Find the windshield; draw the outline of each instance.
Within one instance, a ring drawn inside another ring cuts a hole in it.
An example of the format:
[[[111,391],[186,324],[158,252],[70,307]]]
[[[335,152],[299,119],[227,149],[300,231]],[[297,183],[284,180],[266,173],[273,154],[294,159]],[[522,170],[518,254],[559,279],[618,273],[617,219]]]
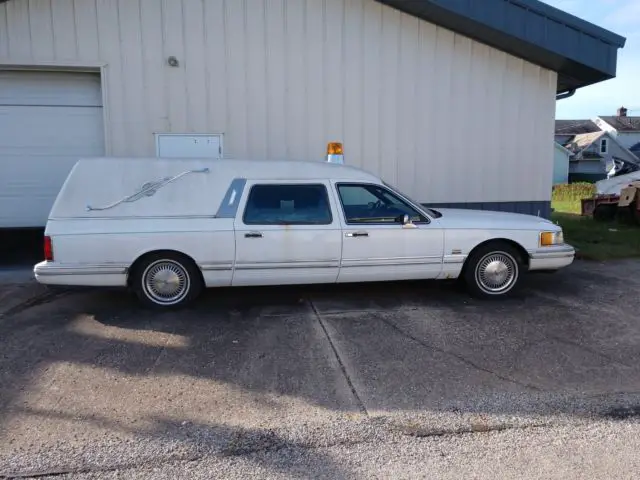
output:
[[[407,200],[424,211],[430,216],[434,218],[438,218],[442,217],[442,213],[434,209],[426,207],[419,202],[416,201],[392,185],[385,181],[381,182],[388,188],[398,195],[405,198]]]

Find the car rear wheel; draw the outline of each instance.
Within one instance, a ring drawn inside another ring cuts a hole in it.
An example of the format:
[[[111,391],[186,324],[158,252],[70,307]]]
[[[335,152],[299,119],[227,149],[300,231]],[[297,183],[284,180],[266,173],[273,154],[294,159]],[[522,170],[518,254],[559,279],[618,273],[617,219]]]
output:
[[[191,260],[182,255],[169,252],[153,254],[143,259],[134,269],[132,281],[132,286],[139,299],[147,306],[162,308],[173,308],[183,306],[195,299],[200,293],[202,289],[202,281],[196,266]]]
[[[473,251],[467,262],[464,273],[464,280],[471,294],[480,298],[489,298],[504,297],[513,293],[520,284],[522,268],[522,262],[519,252],[506,242],[491,242]]]

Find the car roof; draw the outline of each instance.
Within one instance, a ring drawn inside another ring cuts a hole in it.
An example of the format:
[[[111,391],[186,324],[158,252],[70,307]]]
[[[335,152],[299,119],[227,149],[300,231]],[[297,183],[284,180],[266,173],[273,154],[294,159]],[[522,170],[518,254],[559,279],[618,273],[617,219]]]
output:
[[[381,182],[380,178],[372,173],[350,165],[331,163],[324,161],[283,160],[226,159],[206,159],[135,157],[128,158],[118,157],[97,157],[79,160],[81,164],[90,164],[95,162],[105,164],[111,162],[115,170],[126,169],[148,169],[152,171],[154,166],[165,167],[171,164],[181,166],[184,170],[209,168],[218,175],[231,178],[238,177],[250,179],[283,180],[324,179],[328,178],[335,179]]]

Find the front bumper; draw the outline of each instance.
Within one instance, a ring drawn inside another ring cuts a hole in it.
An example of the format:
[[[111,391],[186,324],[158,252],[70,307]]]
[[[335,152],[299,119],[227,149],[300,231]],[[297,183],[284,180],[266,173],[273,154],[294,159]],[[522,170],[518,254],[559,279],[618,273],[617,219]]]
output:
[[[529,252],[529,270],[553,270],[565,267],[571,264],[575,258],[575,249],[571,245],[566,244],[562,245],[540,248]]]

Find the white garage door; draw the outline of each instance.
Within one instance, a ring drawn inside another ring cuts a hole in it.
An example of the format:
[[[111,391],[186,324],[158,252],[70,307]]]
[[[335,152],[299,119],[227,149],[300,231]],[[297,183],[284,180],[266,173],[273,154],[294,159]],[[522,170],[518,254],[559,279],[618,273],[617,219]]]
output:
[[[45,225],[52,204],[70,169],[80,157],[99,156],[104,155],[104,142],[100,75],[91,73],[57,72],[0,71],[0,228],[41,227]]]

